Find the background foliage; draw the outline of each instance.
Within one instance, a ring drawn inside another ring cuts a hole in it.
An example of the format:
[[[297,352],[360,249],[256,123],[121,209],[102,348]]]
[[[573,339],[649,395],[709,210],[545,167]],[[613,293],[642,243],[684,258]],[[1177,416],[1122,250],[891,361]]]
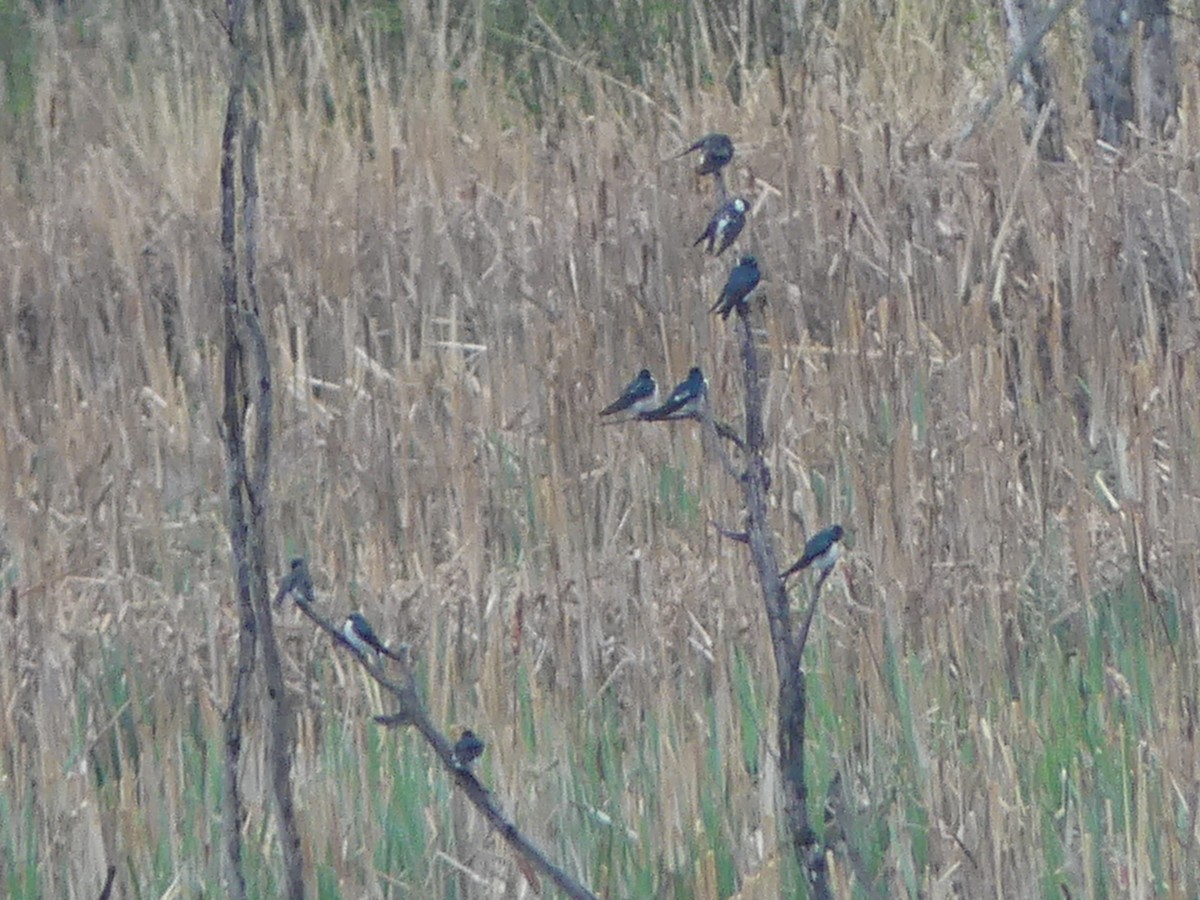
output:
[[[838,772],[854,810],[833,877],[847,896],[870,881],[883,896],[1196,896],[1198,541],[1195,93],[1185,91],[1175,140],[1115,159],[1096,150],[1081,92],[1085,26],[1070,16],[1047,45],[1064,87],[1068,162],[1038,165],[1007,105],[957,159],[943,149],[1005,64],[1005,40],[992,13],[972,4],[445,3],[265,3],[255,14],[263,54],[255,91],[264,124],[260,276],[279,402],[273,531],[280,560],[307,553],[327,609],[362,608],[383,636],[412,643],[438,720],[470,725],[490,743],[481,769],[514,816],[596,891],[609,896],[777,896],[800,890],[778,845],[771,653],[743,548],[717,539],[709,520],[737,526],[738,496],[693,425],[598,427],[594,411],[643,364],[669,385],[701,363],[720,418],[739,419],[735,346],[707,311],[729,267],[689,248],[710,213],[711,196],[672,155],[705,130],[729,130],[739,147],[730,180],[755,201],[743,245],[763,261],[770,434],[780,540],[798,551],[806,534],[834,520],[849,526],[851,552],[827,588],[809,652],[814,803]],[[219,713],[233,633],[218,431],[219,313],[216,177],[228,50],[213,8],[164,2],[2,4],[0,393],[4,608],[0,617],[0,883],[9,897],[92,896],[112,860],[123,896],[219,894]],[[364,719],[380,701],[349,661],[286,611],[280,621],[298,706],[297,789],[307,857],[319,896],[484,896],[525,890],[516,869],[410,734],[381,733]],[[271,896],[279,858],[252,730],[246,779],[251,889]],[[1179,21],[1181,83],[1197,83],[1194,26]]]

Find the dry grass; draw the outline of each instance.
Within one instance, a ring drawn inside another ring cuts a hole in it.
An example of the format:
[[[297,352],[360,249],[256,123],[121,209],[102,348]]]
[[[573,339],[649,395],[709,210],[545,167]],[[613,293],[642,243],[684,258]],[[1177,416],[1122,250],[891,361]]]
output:
[[[771,71],[746,69],[737,107],[716,89],[686,90],[685,61],[667,60],[644,95],[564,58],[536,57],[559,89],[542,128],[474,53],[451,79],[417,53],[395,63],[364,21],[349,19],[289,42],[276,9],[263,103],[261,284],[274,356],[278,435],[272,530],[280,558],[306,552],[328,608],[363,608],[381,633],[415,645],[437,716],[471,725],[490,741],[482,768],[509,810],[585,881],[609,896],[777,896],[794,873],[778,859],[770,650],[743,548],[720,541],[706,522],[738,523],[738,494],[692,425],[597,427],[595,409],[642,364],[672,384],[696,361],[708,372],[718,416],[739,419],[734,343],[707,310],[728,268],[691,250],[712,200],[670,156],[689,137],[722,126],[740,146],[733,181],[756,199],[743,244],[763,261],[778,534],[785,549],[830,520],[849,526],[853,552],[828,587],[810,653],[814,803],[839,769],[859,817],[843,827],[887,896],[1195,895],[1200,564],[1194,204],[1197,96],[1188,92],[1174,144],[1108,163],[1090,145],[1086,111],[1067,95],[1071,162],[1050,169],[1028,161],[1012,111],[1002,112],[959,161],[934,154],[1000,66],[1003,43],[988,23],[847,12],[784,106]],[[35,25],[41,45],[31,126],[0,150],[0,219],[4,227],[1,390],[5,579],[17,592],[0,625],[3,889],[12,896],[90,896],[113,859],[126,895],[219,893],[217,744],[232,634],[218,423],[217,161],[224,66],[219,32],[203,12],[167,3],[149,28],[129,29],[138,9]],[[296,791],[314,883],[340,896],[489,896],[521,880],[410,736],[377,735],[363,717],[379,701],[348,661],[287,615],[282,626],[301,709]],[[247,775],[253,889],[270,895],[275,851],[253,733]],[[404,14],[433,60],[460,32]],[[1077,46],[1054,39],[1065,83],[1078,75]],[[716,64],[700,31],[691,65]],[[1181,83],[1195,83],[1197,56],[1186,51]],[[324,117],[356,109],[361,129]],[[835,877],[850,892],[851,867],[839,857]],[[1197,45],[1182,22],[1179,49]]]

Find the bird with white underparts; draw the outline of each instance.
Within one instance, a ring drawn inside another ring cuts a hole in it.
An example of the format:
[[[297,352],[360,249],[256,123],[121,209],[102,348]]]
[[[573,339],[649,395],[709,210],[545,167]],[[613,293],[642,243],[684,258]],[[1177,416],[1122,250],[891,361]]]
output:
[[[743,197],[734,197],[717,208],[703,233],[696,240],[692,246],[697,246],[707,240],[707,252],[714,256],[720,256],[737,238],[745,226],[745,215],[749,208],[748,202]]]
[[[304,558],[297,557],[291,560],[289,573],[281,580],[279,588],[273,602],[277,609],[286,597],[291,593],[299,603],[312,604],[315,600],[315,593],[313,583]]]
[[[748,254],[743,256],[731,272],[719,298],[709,312],[719,312],[723,320],[727,320],[733,310],[745,311],[747,298],[759,283],[761,275],[756,257]]]
[[[689,418],[697,415],[703,406],[708,390],[707,382],[699,366],[694,366],[685,380],[675,387],[664,403],[657,408],[640,414],[642,419],[648,421]]]
[[[833,569],[840,556],[840,542],[844,534],[843,527],[838,523],[819,532],[806,542],[802,555],[796,562],[781,574],[781,579],[785,580],[793,574],[812,566],[821,572],[822,580]]]
[[[699,151],[701,155],[699,164],[695,170],[698,175],[715,175],[731,162],[734,155],[734,144],[727,134],[713,132],[702,137],[677,155],[681,157],[693,152]]]
[[[632,417],[652,409],[658,405],[658,387],[649,369],[643,368],[627,385],[616,400],[600,411],[599,416],[610,416],[621,412]]]
[[[472,765],[484,752],[485,744],[470,728],[463,730],[453,747],[454,763],[458,769],[469,770]]]
[[[378,660],[380,654],[392,656],[392,652],[378,637],[367,619],[359,612],[352,612],[345,621],[342,631],[342,635],[346,640],[361,656]]]

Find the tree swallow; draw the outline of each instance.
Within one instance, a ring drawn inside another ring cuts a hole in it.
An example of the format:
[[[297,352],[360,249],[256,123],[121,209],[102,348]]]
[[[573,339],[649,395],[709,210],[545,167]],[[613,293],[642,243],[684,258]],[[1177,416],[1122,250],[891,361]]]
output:
[[[819,532],[807,541],[802,556],[780,576],[784,581],[791,575],[815,564],[816,568],[821,571],[823,577],[831,571],[839,557],[839,543],[844,533],[841,524],[836,524]]]
[[[456,766],[460,769],[469,769],[472,763],[481,756],[485,748],[484,742],[469,729],[465,729],[454,745],[453,754]]]
[[[282,580],[273,604],[278,608],[288,594],[294,594],[297,602],[309,604],[315,601],[314,586],[305,561],[301,556],[291,560],[290,571]]]
[[[716,174],[732,160],[734,153],[734,146],[729,136],[722,133],[710,133],[698,140],[677,156],[683,156],[691,152],[700,151],[701,155],[700,163],[696,170],[698,175]]]
[[[662,406],[641,414],[643,420],[681,419],[694,416],[702,406],[707,393],[708,384],[700,368],[696,366],[690,370],[688,377],[675,388]]]
[[[653,409],[657,405],[658,399],[658,390],[657,385],[649,369],[643,368],[624,389],[620,396],[612,403],[599,412],[600,416],[612,415],[619,412],[627,412],[634,415]]]
[[[362,656],[369,656],[369,651],[373,651],[377,660],[378,654],[391,655],[390,651],[378,638],[370,624],[360,612],[352,612],[347,618],[343,626],[342,633],[349,644]]]
[[[746,298],[760,282],[760,273],[756,258],[752,255],[744,255],[731,272],[719,298],[709,312],[720,312],[723,320],[727,320],[729,315],[735,308],[743,309]]]
[[[721,255],[739,236],[745,224],[745,214],[748,209],[748,202],[740,197],[736,197],[722,205],[716,210],[703,233],[696,240],[692,246],[696,246],[707,240],[707,252],[715,256]],[[714,243],[717,247],[714,254]]]

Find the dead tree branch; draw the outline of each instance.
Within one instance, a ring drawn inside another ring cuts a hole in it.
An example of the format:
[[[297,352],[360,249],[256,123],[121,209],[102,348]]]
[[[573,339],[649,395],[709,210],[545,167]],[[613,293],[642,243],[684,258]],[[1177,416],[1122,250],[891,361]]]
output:
[[[391,678],[380,663],[357,652],[334,623],[324,618],[307,603],[298,602],[294,605],[311,621],[333,639],[334,643],[347,649],[386,693],[390,694],[397,704],[397,711],[391,715],[374,717],[376,722],[387,727],[410,726],[415,728],[438,756],[447,772],[472,803],[523,863],[520,868],[528,875],[530,867],[550,880],[569,897],[579,900],[595,900],[594,894],[552,862],[506,815],[468,767],[459,764],[455,757],[452,742],[433,723],[421,700],[407,652],[393,652],[388,654],[399,663],[400,679]]]
[[[291,785],[291,718],[269,609],[265,535],[270,480],[271,384],[269,357],[259,315],[256,274],[258,181],[257,176],[258,122],[245,116],[249,64],[244,0],[231,0],[228,31],[233,58],[222,143],[220,175],[224,347],[222,435],[225,445],[229,532],[235,575],[239,630],[235,672],[225,714],[225,796],[223,830],[227,892],[237,900],[247,895],[241,835],[245,815],[239,769],[250,682],[254,672],[257,648],[262,646],[268,698],[268,751],[272,790],[278,814],[285,871],[285,895],[296,900],[304,897],[303,863]],[[239,265],[235,173],[239,142],[241,151],[243,254]],[[255,431],[248,436],[246,426],[249,410],[254,410]]]
[[[242,160],[243,190],[243,227],[246,297],[242,320],[244,339],[241,347],[250,351],[243,372],[252,368],[256,379],[244,378],[243,389],[255,404],[257,429],[249,494],[251,517],[247,532],[250,567],[254,579],[253,594],[267,686],[268,722],[268,762],[278,821],[287,896],[298,899],[304,896],[303,863],[300,834],[294,803],[291,778],[293,721],[270,610],[266,537],[272,401],[269,355],[261,324],[257,290],[257,206],[258,198],[257,155],[259,128],[257,120],[251,119],[244,130]]]
[[[1048,10],[1035,27],[1031,29],[1024,43],[1014,54],[1003,74],[997,81],[989,95],[979,107],[968,123],[964,126],[950,147],[950,156],[957,156],[963,146],[988,119],[1004,95],[1008,85],[1012,83],[1040,46],[1044,38],[1070,7],[1075,0],[1058,0],[1054,7]]]
[[[793,636],[788,594],[780,573],[773,532],[768,519],[770,475],[765,456],[762,379],[747,306],[738,306],[738,332],[745,379],[745,424],[746,470],[740,480],[747,517],[748,543],[762,591],[779,683],[778,740],[785,813],[797,861],[805,873],[815,898],[831,898],[824,848],[810,824],[805,766],[806,712],[806,677],[801,665],[804,641]],[[816,594],[804,624],[804,639],[815,609]]]
[[[244,0],[235,0],[230,5],[229,33],[235,50],[223,131],[220,175],[223,318],[225,332],[222,429],[226,455],[227,514],[234,565],[239,630],[237,662],[224,715],[224,747],[225,787],[222,832],[226,871],[224,880],[227,895],[235,900],[245,900],[247,894],[241,838],[245,814],[241,791],[239,762],[242,748],[244,708],[254,667],[257,635],[255,614],[251,596],[249,561],[247,555],[245,493],[248,482],[242,412],[244,397],[240,388],[242,355],[237,245],[235,167],[237,138],[242,126],[246,73],[245,57],[240,48],[245,8]]]

